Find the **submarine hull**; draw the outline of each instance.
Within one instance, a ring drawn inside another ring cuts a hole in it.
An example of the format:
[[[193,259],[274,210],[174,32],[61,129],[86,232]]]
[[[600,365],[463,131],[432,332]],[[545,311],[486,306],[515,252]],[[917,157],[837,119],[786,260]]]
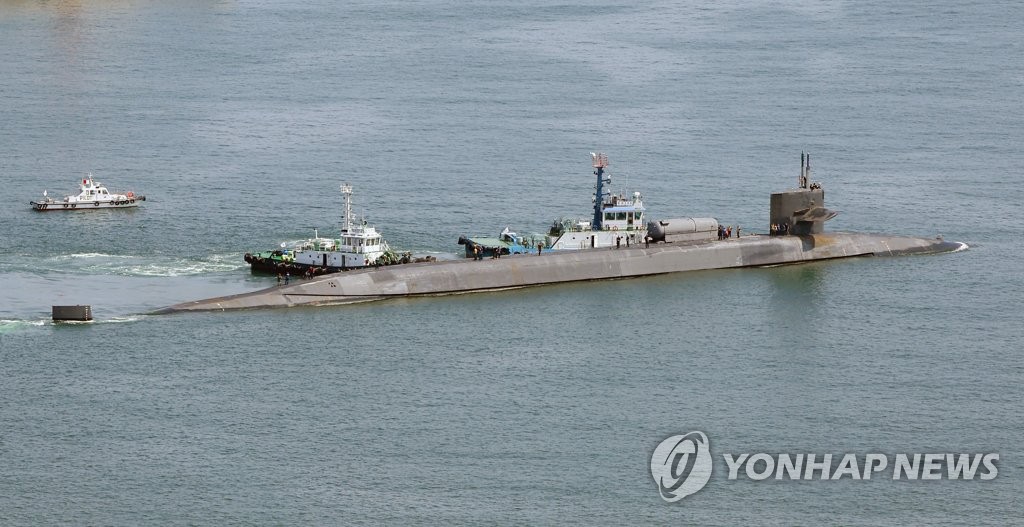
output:
[[[688,271],[788,264],[860,256],[892,256],[951,252],[966,249],[966,244],[935,239],[887,235],[832,232],[819,234],[780,236],[751,235],[742,238],[698,243],[672,243],[630,247],[556,252],[480,260],[466,259],[430,262],[377,269],[355,270],[248,293],[183,303],[158,310],[157,314],[193,311],[208,311],[353,303],[394,297],[450,294],[505,289],[577,281],[626,278]]]

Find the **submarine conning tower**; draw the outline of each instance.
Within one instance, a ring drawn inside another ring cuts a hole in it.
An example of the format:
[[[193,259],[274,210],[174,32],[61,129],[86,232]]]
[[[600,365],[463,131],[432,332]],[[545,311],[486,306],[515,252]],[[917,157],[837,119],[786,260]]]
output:
[[[824,222],[835,217],[839,212],[827,209],[824,205],[824,191],[820,183],[810,181],[810,153],[801,153],[801,167],[798,182],[798,188],[771,194],[770,207],[770,222],[769,231],[773,234],[794,234],[798,235],[823,233]]]

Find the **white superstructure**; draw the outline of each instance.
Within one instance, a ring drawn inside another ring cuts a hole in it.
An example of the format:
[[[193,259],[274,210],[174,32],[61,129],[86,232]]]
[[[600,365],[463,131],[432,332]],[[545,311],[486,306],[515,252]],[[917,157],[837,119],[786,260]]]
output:
[[[44,200],[30,202],[33,208],[39,211],[62,210],[76,210],[83,209],[90,210],[104,208],[122,208],[135,207],[146,198],[129,191],[124,194],[112,193],[100,183],[94,180],[91,173],[80,183],[80,193],[74,197],[70,195],[58,200],[48,196],[46,191],[43,192]]]
[[[409,255],[401,257],[394,253],[378,231],[364,220],[357,220],[353,214],[351,200],[352,186],[346,183],[340,186],[344,199],[343,225],[338,239],[321,237],[314,230],[314,237],[300,242],[291,247],[283,243],[280,250],[253,254],[247,253],[245,259],[255,271],[268,272],[300,272],[313,274],[380,265],[388,265],[402,262],[403,258],[408,259]]]

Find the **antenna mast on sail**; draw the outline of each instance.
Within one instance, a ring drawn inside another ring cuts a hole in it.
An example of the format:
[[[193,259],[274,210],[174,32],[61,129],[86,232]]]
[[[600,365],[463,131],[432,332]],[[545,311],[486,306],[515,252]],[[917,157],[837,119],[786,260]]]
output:
[[[810,162],[810,154],[801,152],[801,168],[800,175],[798,179],[798,187],[804,189],[809,188],[810,175],[811,171]]]

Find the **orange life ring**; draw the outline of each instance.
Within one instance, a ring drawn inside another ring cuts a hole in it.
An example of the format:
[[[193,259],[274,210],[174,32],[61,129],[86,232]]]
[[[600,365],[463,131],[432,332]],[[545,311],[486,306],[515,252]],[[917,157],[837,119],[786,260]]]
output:
[[[130,191],[125,195],[129,198],[130,198],[134,197],[134,193]]]

